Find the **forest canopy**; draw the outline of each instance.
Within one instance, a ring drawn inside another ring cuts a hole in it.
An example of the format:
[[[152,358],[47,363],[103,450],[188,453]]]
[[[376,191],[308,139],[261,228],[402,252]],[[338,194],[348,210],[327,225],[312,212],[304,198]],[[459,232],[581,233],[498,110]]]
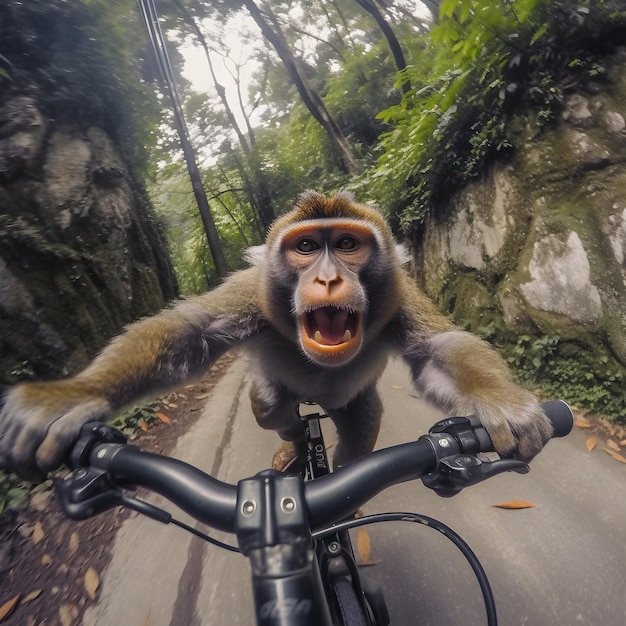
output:
[[[605,77],[604,57],[620,43],[626,19],[622,1],[464,0],[378,2],[350,0],[264,2],[248,0],[205,2],[194,0],[160,0],[153,4],[172,69],[171,78],[200,168],[200,175],[229,271],[242,266],[242,249],[260,242],[271,219],[290,207],[301,190],[311,187],[326,193],[347,187],[361,198],[378,203],[402,233],[418,236],[423,219],[444,204],[446,196],[481,173],[491,160],[515,149],[515,140],[506,122],[524,106],[536,110],[538,131],[555,120],[568,88],[586,81],[602,81]],[[82,0],[88,10],[101,12],[101,38],[120,70],[125,99],[141,132],[136,136],[142,150],[147,148],[152,197],[165,221],[183,292],[200,292],[218,278],[187,173],[167,90],[155,91],[162,109],[154,109],[155,96],[146,99],[146,86],[159,86],[159,70],[133,2]],[[140,83],[130,68],[140,62]]]

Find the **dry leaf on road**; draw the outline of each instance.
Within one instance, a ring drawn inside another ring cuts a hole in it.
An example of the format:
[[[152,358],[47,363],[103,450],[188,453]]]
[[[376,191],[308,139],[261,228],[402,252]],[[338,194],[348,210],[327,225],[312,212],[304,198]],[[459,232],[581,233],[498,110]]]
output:
[[[1,606],[0,607],[0,621],[2,621],[11,614],[20,599],[20,595],[18,594],[8,601]]]
[[[167,424],[171,424],[171,420],[168,416],[161,412],[157,412],[155,415],[160,421]]]
[[[35,524],[32,536],[32,540],[35,545],[42,541],[45,536],[45,533],[42,525],[38,520]]]
[[[614,450],[611,449],[606,447],[602,447],[603,452],[604,451],[618,461],[626,464],[626,457],[625,457]]]
[[[514,500],[494,505],[493,506],[497,508],[510,509],[521,509],[532,508],[536,506],[534,504],[527,501],[521,500]]]
[[[100,582],[99,575],[93,567],[89,567],[85,575],[85,588],[91,599],[95,599],[97,590],[99,586]]]
[[[574,425],[580,428],[590,428],[592,425],[590,421],[585,418],[581,417],[576,417],[574,421]]]
[[[360,528],[358,532],[357,541],[357,550],[360,558],[364,564],[368,563],[370,561],[371,553],[371,542],[369,534],[365,528]]]

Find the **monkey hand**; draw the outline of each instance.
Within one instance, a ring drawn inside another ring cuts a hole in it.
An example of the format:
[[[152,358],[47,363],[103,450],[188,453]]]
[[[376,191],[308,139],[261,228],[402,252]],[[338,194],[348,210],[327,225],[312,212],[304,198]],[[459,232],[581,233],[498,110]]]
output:
[[[43,479],[46,473],[60,466],[73,443],[77,438],[82,425],[91,421],[106,420],[111,412],[110,405],[104,397],[85,389],[68,380],[48,383],[26,383],[13,387],[5,394],[3,407],[0,399],[0,466],[10,470],[25,479],[35,481]]]
[[[517,393],[512,396],[510,404],[505,403],[498,406],[487,404],[479,404],[476,408],[475,413],[487,431],[497,452],[504,457],[514,457],[529,463],[541,450],[550,438],[553,432],[552,426],[536,399],[529,393],[516,389]]]

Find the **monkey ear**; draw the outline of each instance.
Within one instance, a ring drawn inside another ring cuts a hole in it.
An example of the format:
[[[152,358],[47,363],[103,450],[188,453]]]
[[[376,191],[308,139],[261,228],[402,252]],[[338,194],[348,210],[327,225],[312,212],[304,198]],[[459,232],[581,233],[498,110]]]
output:
[[[244,257],[246,261],[252,265],[260,265],[264,261],[266,254],[266,245],[260,245],[248,248],[244,253]]]

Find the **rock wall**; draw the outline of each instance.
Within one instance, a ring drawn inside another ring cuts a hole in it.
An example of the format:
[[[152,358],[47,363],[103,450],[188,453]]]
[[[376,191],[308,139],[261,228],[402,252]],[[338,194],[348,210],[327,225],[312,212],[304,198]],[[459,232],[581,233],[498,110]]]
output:
[[[0,382],[9,383],[25,377],[55,376],[77,369],[128,322],[155,311],[176,295],[177,288],[164,239],[145,195],[107,133],[95,125],[82,130],[79,126],[47,119],[36,97],[18,94],[0,101]]]
[[[482,181],[468,186],[437,213],[447,216],[429,221],[416,255],[419,277],[426,291],[457,320],[473,330],[488,334],[495,328],[514,336],[553,337],[566,353],[584,362],[587,356],[591,367],[611,369],[611,378],[624,379],[626,360],[626,121],[626,51],[622,50],[613,61],[610,86],[590,85],[585,91],[571,92],[564,103],[560,121],[548,130],[538,131],[533,114],[517,117],[511,124],[517,150],[509,161],[493,165]],[[608,393],[618,405],[626,407],[623,386],[614,385]],[[588,376],[591,385],[600,384],[594,377],[604,379],[603,372],[593,371]]]

